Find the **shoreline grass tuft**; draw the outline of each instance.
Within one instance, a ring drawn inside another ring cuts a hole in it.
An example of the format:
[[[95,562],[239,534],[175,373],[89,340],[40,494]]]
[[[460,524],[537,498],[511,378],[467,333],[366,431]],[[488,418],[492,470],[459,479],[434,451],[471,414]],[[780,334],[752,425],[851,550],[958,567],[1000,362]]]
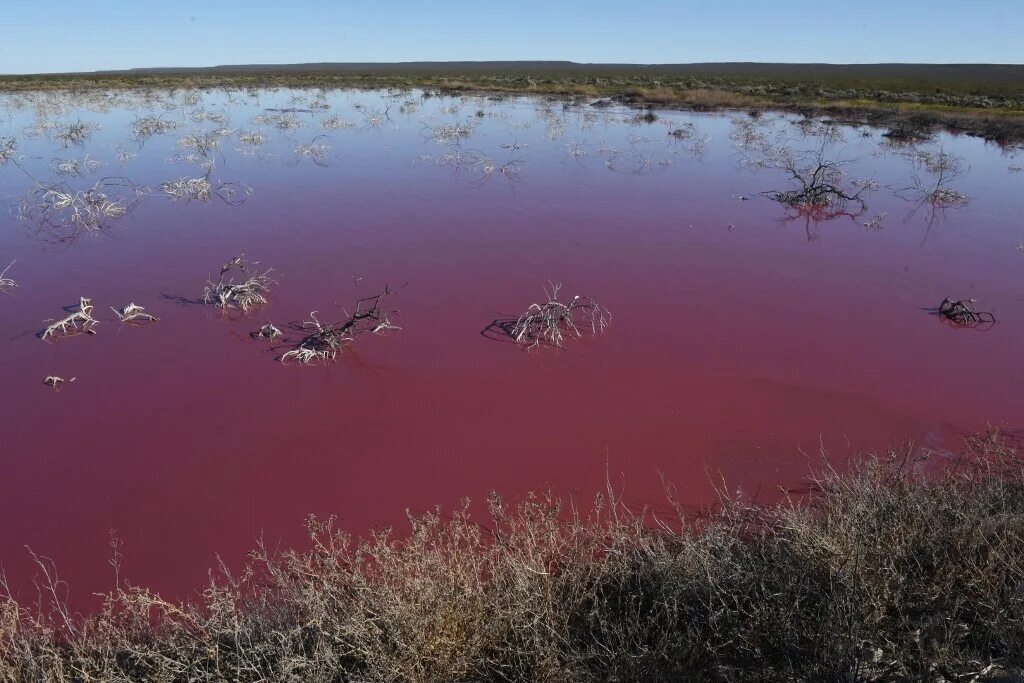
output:
[[[770,506],[756,506],[724,495],[715,511],[693,516],[675,504],[675,515],[657,517],[628,508],[610,487],[585,511],[550,495],[531,495],[513,506],[493,495],[485,524],[470,517],[468,504],[451,514],[411,515],[408,535],[380,533],[359,541],[337,528],[333,519],[308,518],[309,548],[276,553],[259,544],[247,569],[235,574],[222,565],[195,601],[177,604],[121,579],[98,613],[81,618],[65,606],[66,586],[48,559],[34,556],[39,567],[39,603],[23,604],[9,594],[0,598],[0,678],[4,681],[541,681],[995,681],[1023,671],[1024,652],[1024,466],[1011,440],[994,432],[967,438],[962,455],[923,457],[910,446],[856,461],[844,474],[825,466],[806,493]],[[113,540],[115,573],[121,546]]]

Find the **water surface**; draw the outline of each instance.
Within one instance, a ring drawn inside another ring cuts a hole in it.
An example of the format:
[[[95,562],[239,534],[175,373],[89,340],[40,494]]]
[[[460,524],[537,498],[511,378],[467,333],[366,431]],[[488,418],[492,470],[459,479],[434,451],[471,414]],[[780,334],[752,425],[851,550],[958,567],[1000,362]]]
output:
[[[955,183],[971,203],[936,212],[899,196],[912,172],[905,153],[886,145],[879,131],[846,129],[835,151],[850,161],[848,174],[877,182],[864,215],[819,222],[787,219],[784,208],[759,193],[786,186],[781,173],[742,168],[731,114],[662,113],[655,123],[632,122],[633,111],[521,99],[421,97],[421,93],[349,92],[310,93],[285,91],[6,96],[0,135],[17,139],[19,156],[0,167],[0,259],[20,286],[0,296],[1,377],[0,560],[15,586],[26,588],[33,569],[25,546],[53,558],[78,595],[112,586],[107,534],[123,538],[124,576],[176,596],[200,587],[217,554],[236,567],[260,534],[272,545],[300,543],[305,514],[337,515],[341,525],[358,532],[402,522],[405,512],[452,505],[495,489],[510,499],[541,488],[587,497],[610,478],[632,504],[661,504],[661,474],[674,483],[687,505],[711,502],[714,484],[763,501],[781,486],[798,486],[823,448],[840,464],[852,453],[907,440],[937,450],[990,423],[1019,429],[1024,408],[1020,348],[1024,329],[1022,175],[1009,170],[1021,160],[978,140],[940,135],[930,146],[961,156],[970,170]],[[359,338],[333,366],[283,366],[269,346],[249,336],[263,323],[301,323],[313,309],[329,320],[356,299],[389,284],[402,331]],[[564,282],[563,293],[593,296],[613,313],[604,336],[528,352],[483,331],[493,320],[518,316],[550,280]],[[39,181],[85,190],[105,176],[124,177],[146,192],[128,214],[95,233],[19,219],[18,202]],[[279,280],[266,306],[241,319],[197,302],[207,278],[243,250]],[[82,295],[94,299],[98,334],[44,343],[37,333]],[[926,311],[946,296],[975,299],[1001,321],[990,329],[953,329]],[[167,180],[203,176],[208,161],[212,183],[240,183],[230,201],[170,201],[159,188]],[[123,327],[108,308],[141,303],[161,320],[147,327]],[[218,148],[205,157],[179,144],[185,135],[224,129]],[[179,123],[178,129],[138,140],[131,123],[148,114]],[[64,146],[48,122],[98,125],[84,143]],[[760,125],[767,133],[792,132],[795,145],[813,146],[789,117],[766,116]],[[54,159],[84,161],[87,155],[105,165],[76,177],[59,177]],[[434,139],[444,124],[473,127],[463,140]],[[258,147],[240,143],[241,131],[262,131],[269,139]],[[48,374],[77,379],[55,392],[41,382]],[[695,128],[687,141],[667,134],[686,123]],[[349,127],[323,128],[333,115]],[[302,126],[281,131],[290,116]]]

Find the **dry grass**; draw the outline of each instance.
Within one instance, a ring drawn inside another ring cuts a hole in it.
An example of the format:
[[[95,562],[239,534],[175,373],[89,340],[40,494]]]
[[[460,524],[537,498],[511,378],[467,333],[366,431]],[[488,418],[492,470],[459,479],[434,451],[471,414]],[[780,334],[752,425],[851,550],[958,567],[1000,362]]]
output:
[[[54,137],[65,146],[80,145],[90,138],[93,133],[99,128],[96,124],[84,123],[78,120],[77,122],[65,124],[60,124],[55,127],[56,131]]]
[[[644,90],[638,93],[640,101],[663,106],[679,106],[701,110],[741,108],[759,105],[759,100],[750,96],[724,90],[701,88],[689,89],[676,92],[667,88],[657,88],[659,89]]]
[[[260,146],[266,143],[269,138],[263,131],[257,130],[251,131],[240,131],[238,134],[238,138],[239,142],[245,145],[256,147]]]
[[[137,117],[131,124],[130,128],[133,136],[136,140],[143,141],[153,136],[164,134],[178,130],[182,124],[177,121],[168,120],[158,116],[150,115],[147,116]]]
[[[208,202],[211,197],[212,185],[208,178],[204,176],[193,178],[181,178],[161,183],[161,189],[164,194],[173,201],[184,201],[189,202],[193,201]]]
[[[273,111],[258,115],[252,119],[252,124],[259,126],[268,125],[273,126],[282,131],[290,131],[295,130],[305,125],[294,113],[290,112]]]
[[[480,524],[463,508],[446,517],[437,512],[410,516],[411,529],[403,536],[381,533],[356,541],[328,520],[308,519],[309,549],[273,553],[260,544],[249,568],[236,575],[221,565],[194,603],[171,603],[143,587],[118,582],[99,612],[82,619],[66,608],[66,586],[49,560],[38,557],[39,604],[22,604],[9,595],[0,602],[0,669],[3,681],[310,681],[365,681],[426,683],[465,681],[994,681],[1024,665],[1024,469],[1015,451],[996,433],[968,439],[962,457],[921,462],[910,447],[858,462],[846,475],[827,469],[813,481],[812,494],[763,509],[724,497],[716,512],[692,516],[677,508],[667,519],[632,511],[610,489],[585,512],[550,495],[530,496],[514,506],[492,496],[489,519]],[[114,567],[119,567],[120,546],[114,541]]]
[[[86,154],[81,161],[73,158],[67,159],[63,159],[55,158],[51,160],[50,168],[56,175],[65,176],[80,176],[93,173],[103,166],[104,164],[90,155]]]
[[[171,201],[176,201],[208,203],[214,196],[229,205],[240,205],[252,194],[252,188],[243,183],[218,181],[215,186],[208,174],[200,177],[186,178],[179,178],[161,183],[160,189]]]
[[[321,128],[332,130],[355,128],[356,124],[346,121],[337,115],[333,115],[321,121]]]
[[[424,137],[437,143],[443,145],[456,145],[469,138],[475,133],[475,124],[471,121],[465,121],[467,122],[442,124],[431,126],[424,122],[420,122],[424,129]]]

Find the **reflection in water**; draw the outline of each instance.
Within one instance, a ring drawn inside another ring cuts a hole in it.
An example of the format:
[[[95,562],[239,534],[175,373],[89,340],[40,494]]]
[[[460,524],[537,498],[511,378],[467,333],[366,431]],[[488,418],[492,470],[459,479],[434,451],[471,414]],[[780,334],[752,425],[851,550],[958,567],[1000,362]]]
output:
[[[901,153],[911,164],[910,185],[899,189],[896,194],[914,204],[907,216],[911,218],[923,210],[927,227],[926,236],[936,222],[944,218],[947,210],[967,206],[971,200],[970,196],[953,188],[951,184],[963,178],[966,172],[964,159],[940,149],[902,149]]]

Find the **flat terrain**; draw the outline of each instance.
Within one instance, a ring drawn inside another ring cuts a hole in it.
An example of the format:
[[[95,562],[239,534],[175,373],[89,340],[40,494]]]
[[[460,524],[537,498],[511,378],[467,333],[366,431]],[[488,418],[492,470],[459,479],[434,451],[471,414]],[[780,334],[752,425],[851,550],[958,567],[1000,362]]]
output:
[[[411,63],[320,63],[285,65],[227,65],[197,68],[148,68],[105,72],[0,76],[0,91],[62,88],[161,87],[415,87],[448,91],[545,94],[566,97],[610,98],[635,106],[711,110],[724,108],[781,109],[882,125],[913,119],[920,125],[942,126],[950,130],[1004,142],[1024,141],[1024,65],[948,64],[871,64],[849,65],[815,64],[721,63],[641,65],[613,64],[580,64],[569,62],[419,62]]]

